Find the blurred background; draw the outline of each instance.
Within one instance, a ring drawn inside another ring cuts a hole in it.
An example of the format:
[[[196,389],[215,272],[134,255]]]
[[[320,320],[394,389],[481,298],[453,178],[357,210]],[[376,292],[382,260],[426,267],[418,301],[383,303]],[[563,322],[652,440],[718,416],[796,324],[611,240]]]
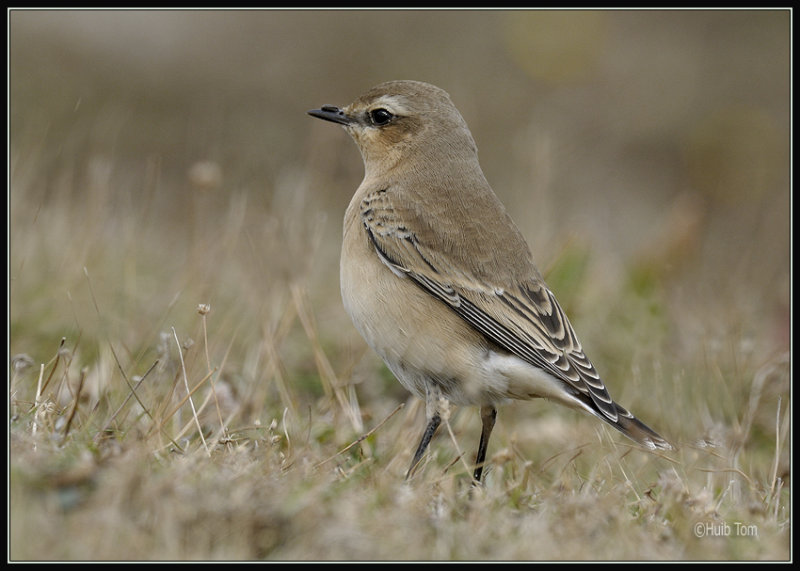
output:
[[[133,364],[158,351],[159,330],[194,330],[198,303],[210,303],[212,332],[243,369],[258,340],[279,327],[294,287],[308,297],[324,345],[347,376],[366,352],[342,310],[338,292],[338,253],[343,212],[364,171],[357,149],[342,130],[307,116],[306,111],[326,103],[344,105],[377,82],[416,78],[446,89],[472,129],[487,177],[530,242],[534,256],[594,355],[634,354],[638,339],[651,338],[677,370],[682,360],[717,350],[761,363],[788,348],[790,331],[790,14],[787,10],[589,11],[282,11],[14,10],[9,13],[9,251],[11,352],[46,362],[61,337],[77,340],[85,363],[102,357],[102,338],[120,344]],[[282,360],[303,369],[310,358],[304,343],[284,344]]]

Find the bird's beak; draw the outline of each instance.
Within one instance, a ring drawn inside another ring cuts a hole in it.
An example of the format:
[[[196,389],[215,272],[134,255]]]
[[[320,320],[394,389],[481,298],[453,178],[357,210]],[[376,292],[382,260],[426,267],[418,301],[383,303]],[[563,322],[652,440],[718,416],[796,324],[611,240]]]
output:
[[[325,120],[345,125],[352,123],[353,119],[345,114],[342,109],[331,105],[324,105],[319,109],[315,109],[308,111],[309,115]]]

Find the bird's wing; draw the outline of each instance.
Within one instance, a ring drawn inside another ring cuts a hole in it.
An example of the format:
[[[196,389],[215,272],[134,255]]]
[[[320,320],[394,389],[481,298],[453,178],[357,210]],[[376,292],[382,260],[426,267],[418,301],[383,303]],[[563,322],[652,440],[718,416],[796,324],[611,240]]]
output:
[[[399,216],[382,195],[372,194],[361,203],[361,218],[369,238],[382,262],[398,275],[404,275],[447,305],[475,329],[496,344],[530,364],[547,372],[581,394],[604,416],[612,422],[618,422],[620,414],[631,415],[613,402],[596,370],[585,354],[567,317],[552,293],[533,269],[529,278],[519,283],[492,283],[486,275],[479,276],[464,267],[455,268],[441,254],[424,242],[425,232],[416,233],[408,216]]]

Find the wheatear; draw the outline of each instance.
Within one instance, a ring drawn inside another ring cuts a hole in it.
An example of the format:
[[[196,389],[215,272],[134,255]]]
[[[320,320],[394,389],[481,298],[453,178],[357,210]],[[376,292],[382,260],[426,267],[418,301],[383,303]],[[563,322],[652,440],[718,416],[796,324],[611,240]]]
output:
[[[510,399],[546,398],[593,414],[648,449],[671,449],[670,444],[614,401],[581,346],[566,315],[534,265],[528,245],[488,183],[479,164],[476,145],[466,123],[444,90],[418,81],[391,81],[374,87],[345,108],[326,105],[308,114],[342,125],[356,142],[365,163],[365,176],[346,210],[340,266],[343,304],[358,330],[406,389],[425,400],[427,424],[406,477],[415,469],[440,423],[447,404],[480,406],[482,429],[473,478],[480,481],[498,405]]]

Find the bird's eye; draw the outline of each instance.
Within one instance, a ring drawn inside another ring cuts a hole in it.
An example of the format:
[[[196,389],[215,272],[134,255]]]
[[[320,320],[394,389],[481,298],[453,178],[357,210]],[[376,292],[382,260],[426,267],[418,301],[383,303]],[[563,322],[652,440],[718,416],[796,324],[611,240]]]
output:
[[[392,113],[383,108],[379,108],[369,112],[369,116],[373,124],[379,126],[386,125],[394,117]]]

